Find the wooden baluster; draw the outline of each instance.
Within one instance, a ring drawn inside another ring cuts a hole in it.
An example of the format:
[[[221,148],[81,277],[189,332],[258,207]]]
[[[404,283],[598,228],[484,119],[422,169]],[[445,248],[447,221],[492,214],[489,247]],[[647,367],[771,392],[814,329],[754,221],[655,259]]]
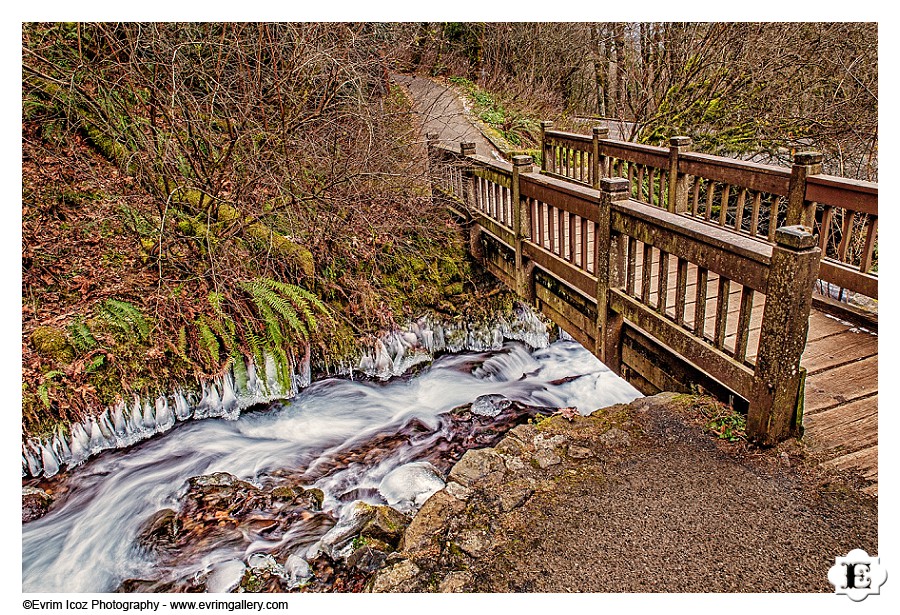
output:
[[[637,173],[637,184],[636,188],[637,192],[636,199],[640,201],[644,202],[644,173],[645,169],[644,165],[639,165]]]
[[[566,245],[565,236],[565,211],[561,208],[557,210],[558,234],[558,242],[559,256],[565,260],[565,249]]]
[[[708,278],[708,270],[699,266],[697,269],[697,275],[695,301],[694,326],[694,334],[702,339],[705,335],[705,321],[707,294]]]
[[[658,270],[658,275],[657,290],[658,295],[657,308],[658,312],[664,316],[666,315],[669,271],[669,253],[664,251],[660,250],[660,256]]]
[[[750,234],[754,238],[758,233],[759,221],[761,202],[762,196],[760,192],[754,192],[751,215]]]
[[[841,240],[838,249],[838,259],[842,262],[847,262],[847,254],[851,239],[853,228],[853,223],[856,213],[847,209],[843,210],[842,231]]]
[[[650,205],[660,205],[660,202],[654,203],[654,197],[656,182],[656,167],[649,167],[648,180],[648,201]]]
[[[626,285],[626,293],[630,296],[635,296],[636,261],[637,240],[633,237],[628,236],[628,243],[627,264]]]
[[[545,247],[545,236],[544,213],[547,206],[543,201],[536,200],[538,211],[537,219],[538,231],[536,243],[541,247]]]
[[[860,267],[860,272],[868,274],[872,266],[877,230],[878,217],[874,215],[869,215],[868,220],[866,237],[863,249]]]
[[[718,290],[716,315],[714,337],[714,345],[720,349],[724,348],[724,341],[726,333],[727,319],[729,303],[730,283],[730,279],[720,275],[718,282]]]
[[[739,194],[737,202],[735,225],[735,230],[739,232],[742,230],[742,224],[744,215],[745,203],[748,192],[747,188],[743,188]]]
[[[702,178],[698,177],[694,177],[694,180],[692,196],[692,205],[691,209],[693,217],[697,217],[699,214],[699,206],[700,198],[699,194],[701,188]]]
[[[548,228],[549,250],[551,253],[555,253],[555,243],[556,237],[555,224],[556,216],[554,212],[556,208],[548,203]]]
[[[754,296],[754,291],[743,285],[741,293],[741,302],[738,323],[738,327],[736,335],[734,356],[737,361],[744,362],[746,358]]]
[[[570,263],[575,264],[576,246],[576,218],[575,214],[569,213],[568,229],[569,251],[568,259]]]
[[[676,323],[683,327],[685,326],[685,319],[686,297],[688,270],[688,261],[679,257],[677,258],[676,269],[677,273],[676,278],[675,316]]]
[[[768,238],[770,242],[775,242],[775,234],[778,227],[779,212],[782,199],[782,196],[775,196],[771,206],[769,219]]]
[[[824,205],[823,210],[822,219],[819,230],[819,235],[820,239],[819,244],[820,249],[824,257],[827,252],[828,241],[830,237],[834,208],[830,205]]]
[[[650,299],[652,278],[653,246],[643,242],[642,286],[641,289],[641,301],[646,305],[650,305]]]
[[[668,209],[668,194],[667,190],[668,174],[664,171],[660,169],[659,191],[658,196],[658,200],[659,206]]]
[[[627,176],[629,183],[630,188],[629,194],[635,194],[634,177],[635,173],[634,164],[627,161]],[[640,195],[639,193],[635,198],[640,199]]]
[[[715,183],[711,178],[707,184],[706,204],[705,219],[707,220],[711,220],[711,215],[715,191]]]
[[[581,226],[581,268],[587,271],[588,267],[587,256],[588,258],[588,239],[587,235],[588,229],[588,220],[585,218],[580,218]]]
[[[723,188],[721,204],[719,218],[719,225],[723,227],[726,226],[727,215],[730,193],[731,185],[726,183]]]

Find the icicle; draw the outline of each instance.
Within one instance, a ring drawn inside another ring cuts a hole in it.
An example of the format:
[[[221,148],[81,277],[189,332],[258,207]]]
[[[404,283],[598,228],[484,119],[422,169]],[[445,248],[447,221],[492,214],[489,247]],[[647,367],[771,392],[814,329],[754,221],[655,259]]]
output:
[[[105,439],[112,444],[116,440],[114,430],[110,418],[110,409],[106,408],[103,413],[101,413],[98,419],[98,424]]]
[[[258,378],[257,377],[256,368],[254,363],[252,360],[247,362],[247,388],[251,397],[257,397],[260,395]]]
[[[175,423],[175,417],[170,409],[167,401],[165,397],[161,395],[156,400],[155,405],[157,428],[160,432],[166,431],[172,428]]]
[[[265,358],[265,374],[269,395],[278,395],[281,391],[281,387],[278,381],[278,368],[274,357],[270,354],[266,353]]]
[[[372,373],[375,368],[375,363],[373,359],[369,353],[365,353],[360,360],[358,368],[359,371],[369,374]]]
[[[62,432],[61,427],[55,438],[55,447],[59,454],[60,461],[66,461],[70,459],[72,454],[70,449],[66,442],[66,439]]]
[[[41,474],[43,467],[38,456],[32,448],[27,445],[23,445],[23,455],[28,467],[28,471],[31,476],[36,477]]]
[[[59,469],[59,462],[52,450],[47,444],[41,444],[40,448],[41,450],[41,459],[45,477],[51,477],[58,473]]]
[[[89,444],[89,440],[80,423],[75,423],[72,429],[72,433],[70,442],[71,458],[69,463],[69,467],[73,467],[81,463],[90,455]]]
[[[385,374],[391,368],[391,363],[384,344],[381,340],[376,340],[375,349],[376,353],[375,362],[375,372],[379,375]]]
[[[221,400],[222,408],[225,417],[234,420],[238,418],[239,414],[239,410],[237,398],[235,394],[232,382],[230,375],[226,373],[223,377],[222,382],[222,389],[223,391]]]
[[[127,428],[125,416],[126,408],[124,402],[119,402],[113,410],[113,424],[115,433],[121,437],[127,434]]]
[[[181,391],[177,391],[174,396],[175,402],[175,411],[177,419],[183,421],[191,417],[191,410],[187,401]]]
[[[147,399],[143,403],[142,423],[145,428],[156,431],[157,423],[153,406],[149,402]]]
[[[95,419],[91,418],[90,423],[89,435],[90,437],[90,448],[92,453],[95,453],[106,448],[109,448],[110,445],[104,437],[100,428]]]

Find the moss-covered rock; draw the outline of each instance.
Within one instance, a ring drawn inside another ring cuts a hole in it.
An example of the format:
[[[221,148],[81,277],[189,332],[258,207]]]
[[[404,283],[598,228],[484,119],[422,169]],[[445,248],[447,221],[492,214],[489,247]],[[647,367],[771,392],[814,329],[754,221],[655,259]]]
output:
[[[74,360],[75,354],[75,350],[69,342],[65,330],[57,327],[49,326],[42,326],[36,328],[31,335],[31,342],[35,349],[41,356],[52,360],[62,364],[67,364]]]

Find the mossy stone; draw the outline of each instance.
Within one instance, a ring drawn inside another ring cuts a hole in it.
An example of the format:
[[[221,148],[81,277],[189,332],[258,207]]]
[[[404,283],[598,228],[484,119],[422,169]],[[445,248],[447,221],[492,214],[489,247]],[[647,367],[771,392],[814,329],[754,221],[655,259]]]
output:
[[[65,330],[57,327],[47,326],[42,326],[36,328],[31,335],[31,342],[38,353],[43,357],[51,359],[61,364],[67,364],[74,360],[75,356],[75,350],[69,342]]]

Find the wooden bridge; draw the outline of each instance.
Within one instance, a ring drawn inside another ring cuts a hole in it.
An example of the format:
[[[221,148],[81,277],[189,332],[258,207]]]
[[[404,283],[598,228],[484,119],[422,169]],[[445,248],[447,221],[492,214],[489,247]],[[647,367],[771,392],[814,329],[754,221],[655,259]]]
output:
[[[821,155],[812,152],[796,153],[792,167],[778,167],[690,152],[690,138],[673,137],[668,148],[611,140],[603,127],[585,135],[555,131],[543,122],[541,169],[536,169],[530,156],[514,156],[511,164],[476,155],[472,142],[452,148],[429,141],[434,192],[470,227],[470,250],[493,274],[535,306],[642,392],[689,391],[697,385],[747,413],[748,435],[762,445],[803,433],[814,449],[824,452],[826,465],[856,472],[872,494],[877,492],[877,313],[852,306],[877,304],[877,185],[821,174]]]

